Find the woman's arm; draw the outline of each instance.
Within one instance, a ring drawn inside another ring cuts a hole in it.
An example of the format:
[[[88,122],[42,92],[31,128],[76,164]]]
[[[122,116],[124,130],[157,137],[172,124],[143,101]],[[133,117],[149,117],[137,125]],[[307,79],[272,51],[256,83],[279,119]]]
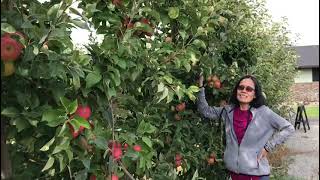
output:
[[[277,145],[284,143],[284,142],[289,136],[293,134],[295,130],[293,125],[285,119],[280,116],[274,112],[270,109],[269,108],[268,118],[270,119],[271,125],[274,128],[279,131],[279,132],[274,135],[267,143],[265,146],[265,149],[269,152],[273,150]]]
[[[207,102],[205,98],[205,89],[203,86],[204,77],[201,73],[198,81],[200,89],[199,94],[198,92],[197,104],[197,108],[200,113],[205,117],[211,119],[218,119],[219,116],[223,108],[215,107],[210,107]]]

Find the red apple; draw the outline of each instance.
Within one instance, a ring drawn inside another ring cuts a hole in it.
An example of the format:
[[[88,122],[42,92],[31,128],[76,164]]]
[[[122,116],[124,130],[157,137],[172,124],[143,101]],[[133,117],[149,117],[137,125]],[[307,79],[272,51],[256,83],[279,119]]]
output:
[[[68,122],[67,123],[68,127],[69,125],[70,132],[71,132],[74,139],[78,137],[80,133],[81,134],[83,132],[84,128],[85,127],[81,126],[80,127],[78,131],[75,131],[73,126]]]
[[[134,151],[139,152],[142,150],[141,146],[139,145],[134,145],[133,148]]]
[[[126,142],[123,146],[123,149],[126,150],[127,150],[127,149],[129,146]]]
[[[176,160],[175,163],[176,167],[177,167],[181,166],[182,162],[182,160]]]
[[[90,180],[96,180],[96,176],[95,175],[91,175],[90,178]]]
[[[207,161],[208,165],[211,165],[215,163],[215,159],[213,158],[208,158]]]
[[[111,180],[118,180],[119,179],[117,175],[113,174],[112,173]]]
[[[181,111],[185,110],[186,104],[185,106],[185,102],[183,102],[179,104],[176,106],[176,111],[180,112]]]
[[[78,105],[78,107],[76,111],[76,114],[79,115],[79,116],[85,118],[83,119],[88,119],[91,115],[91,110],[89,106],[86,106]]]
[[[214,80],[214,84],[213,87],[217,89],[220,89],[221,87],[221,81],[219,80],[215,81]]]
[[[215,81],[213,82],[218,81],[219,81],[219,79],[217,75],[213,75],[211,78],[211,81]]]
[[[6,61],[13,61],[17,60],[21,53],[23,48],[22,44],[18,42],[14,39],[10,37],[6,36],[2,37],[1,38],[1,60]]]
[[[178,152],[175,156],[175,160],[181,160],[182,158],[182,157]]]
[[[117,7],[121,6],[122,4],[122,0],[112,0],[112,4],[113,4]]]

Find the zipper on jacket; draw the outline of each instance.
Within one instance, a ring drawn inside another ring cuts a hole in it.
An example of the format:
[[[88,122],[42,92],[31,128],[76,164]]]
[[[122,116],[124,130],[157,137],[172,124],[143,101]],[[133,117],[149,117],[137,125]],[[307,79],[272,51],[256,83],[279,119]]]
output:
[[[240,144],[238,144],[238,150],[237,163],[237,175],[239,172],[239,154],[240,148]]]
[[[240,144],[238,142],[238,150],[237,165],[237,173],[239,173],[239,162],[240,148],[242,142],[244,138],[244,135],[241,141]],[[252,107],[250,107],[248,111],[247,125],[246,126],[245,133],[243,134],[245,135],[247,130],[249,126],[250,123],[251,125],[251,121],[253,120],[253,112],[252,114],[252,118],[250,122],[249,123],[250,113],[252,111],[250,111]],[[233,120],[232,122],[232,127],[233,125]],[[233,118],[234,120],[234,117]]]

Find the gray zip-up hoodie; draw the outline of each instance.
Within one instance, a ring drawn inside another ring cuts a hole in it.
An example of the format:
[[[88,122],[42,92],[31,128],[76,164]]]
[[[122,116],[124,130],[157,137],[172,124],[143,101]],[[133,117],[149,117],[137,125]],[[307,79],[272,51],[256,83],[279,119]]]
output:
[[[227,169],[233,172],[243,174],[260,176],[262,175],[270,175],[270,167],[267,158],[263,158],[258,161],[258,157],[263,149],[264,148],[269,152],[273,150],[277,145],[281,144],[295,131],[293,125],[286,120],[275,113],[271,109],[264,105],[258,108],[250,108],[252,115],[252,119],[249,124],[240,145],[238,143],[236,135],[233,126],[233,112],[234,106],[229,105],[225,107],[227,111],[223,111],[222,118],[225,122],[226,140],[226,148],[224,152],[224,162]],[[211,119],[217,119],[223,109],[222,107],[210,107],[205,98],[204,88],[201,88],[198,96],[197,103],[198,111],[205,117]]]

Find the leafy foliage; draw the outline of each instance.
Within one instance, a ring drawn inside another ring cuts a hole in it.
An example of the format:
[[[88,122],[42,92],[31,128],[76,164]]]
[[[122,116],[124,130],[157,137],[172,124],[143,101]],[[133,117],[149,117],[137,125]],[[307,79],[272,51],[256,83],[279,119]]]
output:
[[[1,108],[1,119],[7,123],[7,141],[10,148],[14,179],[26,178],[30,179],[43,178],[57,179],[66,178],[85,179],[94,173],[99,180],[114,173],[121,177],[133,175],[140,178],[165,179],[223,179],[228,175],[222,162],[223,146],[221,124],[205,123],[197,112],[195,102],[198,89],[196,81],[200,72],[204,72],[205,76],[216,74],[222,82],[222,89],[207,88],[207,99],[210,104],[218,106],[221,100],[227,99],[237,79],[244,74],[251,73],[255,75],[261,80],[270,105],[274,107],[284,102],[288,94],[287,90],[293,81],[295,56],[290,50],[285,25],[272,23],[266,24],[270,19],[267,15],[263,4],[258,1],[219,1],[215,0],[203,1],[169,1],[165,0],[153,1],[102,1],[86,0],[73,2],[69,0],[40,3],[34,0],[28,1],[12,1],[4,0],[2,4],[1,19],[1,33],[20,31],[28,37],[20,40],[25,46],[23,54],[15,64],[17,70],[13,76],[2,77]],[[72,27],[78,27],[86,29],[93,28],[104,37],[102,43],[92,42],[86,46],[87,52],[75,49],[70,37]],[[124,151],[120,161],[114,161],[112,147],[107,147],[110,139],[130,146]],[[85,104],[91,106],[92,114],[89,120],[74,115],[79,104]],[[206,160],[211,152],[215,152],[219,161],[212,166],[208,165]],[[177,152],[183,156],[182,169],[178,169],[174,163],[174,157]],[[82,126],[86,129],[75,139],[70,132],[70,126],[77,132]],[[181,102],[186,102],[186,109],[180,112],[171,109]],[[137,152],[131,148],[135,145],[140,145],[143,151]],[[176,113],[183,118],[179,121],[175,120]],[[78,9],[72,5],[79,2]]]

